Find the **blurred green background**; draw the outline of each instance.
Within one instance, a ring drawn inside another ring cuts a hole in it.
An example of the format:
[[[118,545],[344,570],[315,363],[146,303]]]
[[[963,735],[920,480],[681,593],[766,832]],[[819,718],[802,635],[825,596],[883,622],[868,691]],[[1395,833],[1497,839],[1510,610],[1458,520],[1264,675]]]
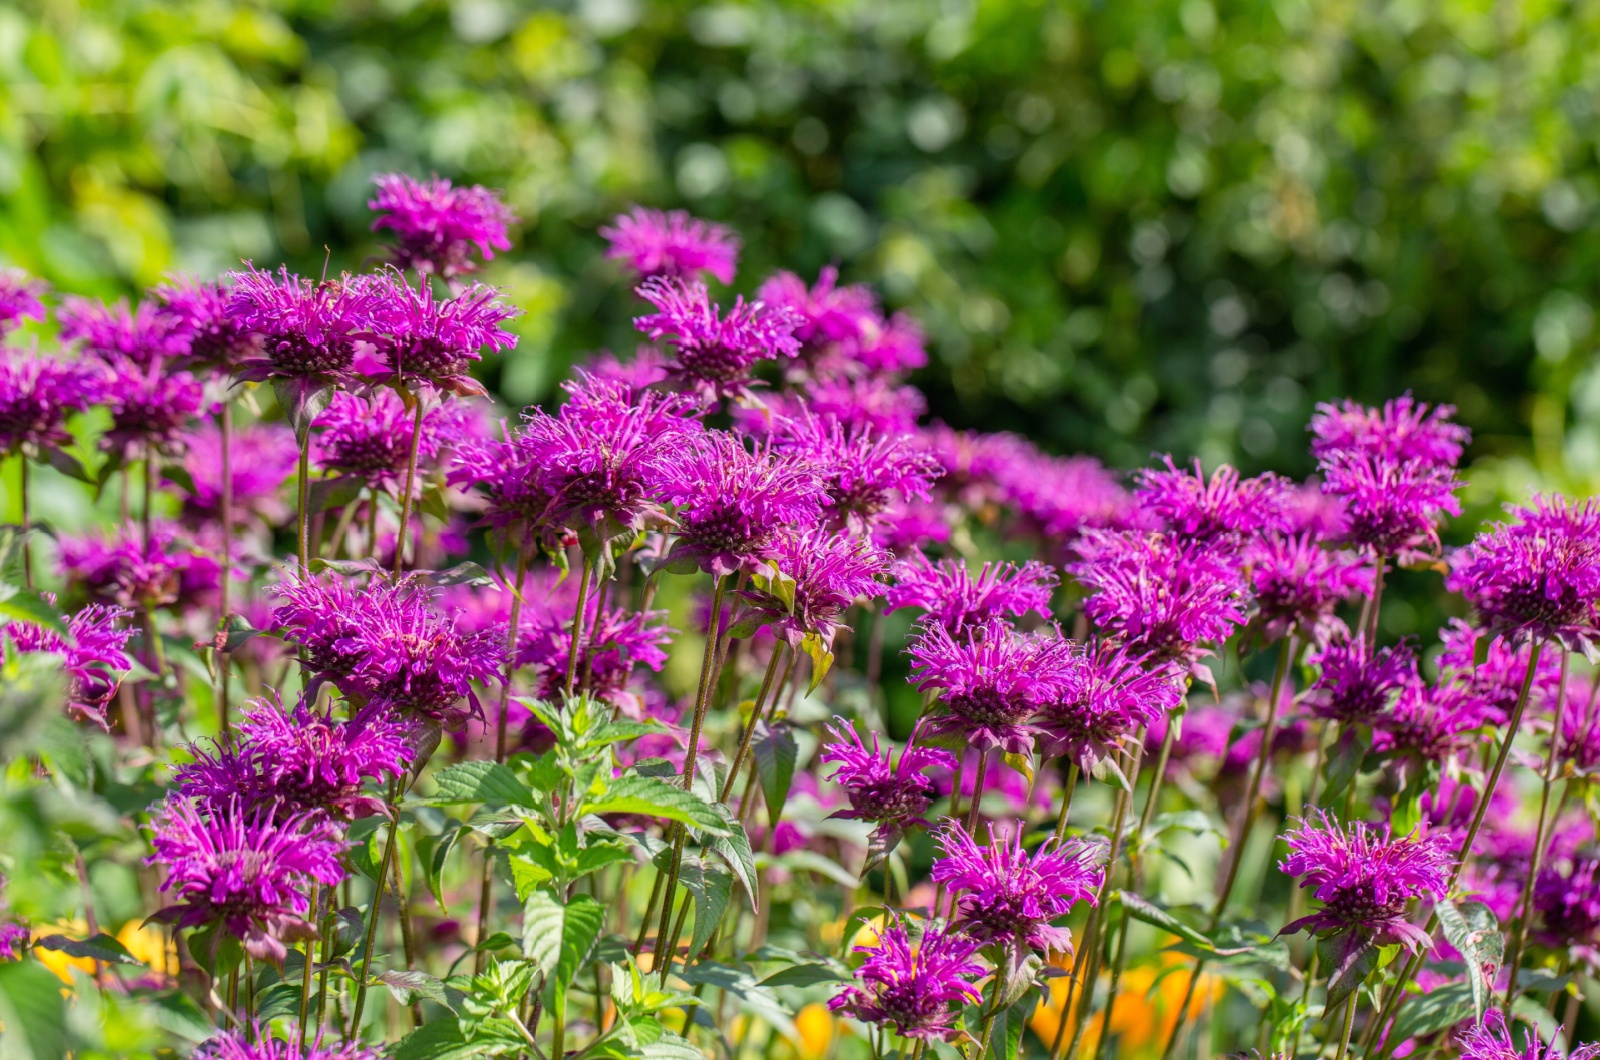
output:
[[[845,0],[703,4],[609,0],[533,5],[504,0],[253,3],[236,0],[27,0],[0,13],[0,257],[68,289],[114,295],[181,268],[210,274],[241,259],[355,267],[377,252],[364,206],[370,173],[396,168],[502,187],[524,219],[517,250],[489,273],[524,309],[521,348],[489,373],[508,402],[538,401],[583,350],[630,347],[629,300],[593,229],[631,201],[687,208],[736,225],[747,241],[741,290],[782,264],[809,274],[832,261],[928,327],[934,364],[917,378],[938,415],[957,425],[1024,429],[1052,450],[1088,450],[1126,467],[1159,450],[1306,473],[1304,422],[1314,402],[1346,393],[1374,401],[1405,390],[1457,404],[1471,426],[1475,511],[1533,481],[1587,491],[1600,477],[1600,395],[1593,290],[1600,259],[1593,223],[1600,196],[1600,3],[1148,0],[1133,4],[1012,0]]]

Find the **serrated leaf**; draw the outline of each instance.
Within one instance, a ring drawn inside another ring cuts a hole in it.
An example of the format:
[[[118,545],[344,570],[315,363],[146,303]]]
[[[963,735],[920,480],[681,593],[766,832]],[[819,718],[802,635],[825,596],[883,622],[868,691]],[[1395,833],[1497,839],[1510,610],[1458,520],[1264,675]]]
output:
[[[425,972],[418,970],[390,970],[382,973],[376,977],[376,981],[386,986],[401,1004],[410,1004],[413,999],[413,995],[433,1001],[455,1012],[459,1007],[462,996],[460,992],[449,989],[443,981]]]
[[[1325,1008],[1330,1011],[1351,995],[1376,968],[1380,950],[1368,935],[1352,931],[1318,941],[1319,963],[1328,973]]]
[[[1408,998],[1396,1018],[1389,1039],[1396,1041],[1408,1041],[1445,1030],[1474,1015],[1473,988],[1467,983],[1447,983],[1419,996]]]
[[[695,916],[687,956],[688,961],[695,960],[726,912],[732,892],[733,877],[730,873],[707,866],[702,862],[693,862],[686,860],[680,868],[680,883],[693,897]]]
[[[725,805],[718,803],[713,806],[723,819],[728,831],[728,835],[705,837],[705,844],[727,863],[738,879],[753,909],[759,911],[759,889],[753,852],[744,828]]]
[[[642,814],[691,825],[713,835],[727,835],[727,828],[714,806],[696,793],[684,790],[680,785],[662,778],[631,774],[607,781],[605,790],[585,803],[579,813],[609,814],[626,813]]]
[[[535,890],[524,903],[523,954],[544,972],[556,991],[564,991],[572,982],[591,954],[603,928],[606,909],[588,895],[575,895],[565,905],[548,890]]]
[[[142,966],[143,962],[134,957],[120,941],[104,933],[100,933],[85,939],[79,940],[60,935],[50,935],[39,938],[33,944],[35,948],[61,952],[73,957],[90,959],[108,963],[116,963]]]
[[[485,803],[490,804],[502,804],[532,808],[537,805],[532,792],[507,765],[491,761],[469,761],[448,766],[434,776],[437,794],[423,801],[435,804]]]
[[[1447,899],[1441,899],[1434,905],[1444,937],[1461,954],[1467,975],[1475,1018],[1481,1022],[1493,999],[1494,987],[1491,975],[1484,965],[1498,966],[1503,943],[1494,914],[1480,901],[1470,901],[1459,904]]]
[[[429,836],[419,842],[419,852],[424,868],[424,877],[430,892],[444,914],[449,915],[442,886],[442,876],[450,855],[465,829],[460,823],[452,821],[448,827],[437,836]]]
[[[798,747],[790,727],[785,722],[778,722],[769,727],[763,722],[758,724],[753,740],[751,751],[766,804],[769,821],[776,821],[780,818],[791,787],[798,756]]]
[[[526,1044],[515,1026],[505,1018],[491,1018],[469,1023],[451,1016],[427,1022],[396,1043],[389,1054],[390,1060],[473,1060],[480,1057],[518,1055],[526,1051]]]

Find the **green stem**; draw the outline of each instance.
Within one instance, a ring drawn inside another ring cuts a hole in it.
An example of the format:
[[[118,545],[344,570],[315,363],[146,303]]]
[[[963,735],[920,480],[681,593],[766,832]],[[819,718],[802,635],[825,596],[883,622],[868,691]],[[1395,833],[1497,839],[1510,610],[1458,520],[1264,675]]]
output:
[[[779,661],[788,647],[780,641],[774,648],[738,748],[725,779],[719,798],[720,802],[727,803],[752,742],[754,732],[761,717],[767,698],[773,687]],[[790,652],[790,666],[794,662]]]
[[[1357,1007],[1356,1003],[1360,992],[1353,992],[1347,1000],[1339,1049],[1335,1060],[1344,1060],[1349,1047]]]
[[[566,696],[571,697],[574,691],[578,657],[580,647],[590,584],[596,563],[586,552],[583,562],[578,589],[577,600],[570,638],[565,687]],[[596,620],[598,624],[599,616],[597,612]]]
[[[220,517],[222,533],[218,632],[225,637],[231,604],[232,580],[233,486],[231,472],[231,446],[232,424],[231,401],[224,400],[220,413],[219,430],[221,480]],[[215,653],[214,663],[217,675],[216,699],[219,729],[225,735],[230,732],[230,696],[227,652],[218,649]]]
[[[385,885],[395,853],[395,832],[398,822],[398,796],[401,779],[397,776],[391,783],[389,800],[391,819],[390,833],[380,862],[379,871],[374,883],[374,888],[369,912],[362,967],[358,983],[351,1024],[351,1034],[360,1038],[361,1017],[364,1011],[374,952],[375,938],[381,914],[382,898]]]
[[[308,430],[301,443],[297,467],[297,549],[299,570],[302,577],[309,576],[309,459],[310,435]]]
[[[413,433],[410,444],[405,485],[401,499],[401,512],[393,571],[393,575],[397,580],[402,570],[407,542],[420,439],[424,414],[424,401],[420,394],[414,396],[416,406],[413,425]]]
[[[19,449],[17,454],[20,467],[20,482],[19,486],[21,511],[22,551],[24,581],[25,587],[31,591],[34,587],[34,582],[31,543],[30,539],[31,521],[30,496],[30,470],[28,457]]]
[[[1077,759],[1069,761],[1067,778],[1065,783],[1062,802],[1052,834],[1057,844],[1063,839],[1068,824],[1070,812],[1076,787],[1079,779],[1080,769]]]

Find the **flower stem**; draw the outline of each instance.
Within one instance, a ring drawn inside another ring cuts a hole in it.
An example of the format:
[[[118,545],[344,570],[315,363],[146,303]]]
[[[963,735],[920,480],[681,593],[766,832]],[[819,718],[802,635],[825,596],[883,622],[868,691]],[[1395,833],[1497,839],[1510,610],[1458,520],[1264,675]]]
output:
[[[308,431],[301,443],[297,467],[297,550],[300,574],[303,578],[309,573],[309,459],[310,435]]]
[[[1067,777],[1062,798],[1062,802],[1053,831],[1054,840],[1058,843],[1064,838],[1076,787],[1079,780],[1080,768],[1076,759],[1072,759],[1069,763]]]
[[[34,581],[30,535],[31,525],[30,494],[30,470],[28,457],[19,450],[17,455],[20,467],[20,482],[19,486],[21,511],[22,552],[24,583],[26,588],[30,590],[34,589]]]
[[[565,694],[569,697],[573,694],[577,670],[577,664],[591,580],[595,565],[594,559],[585,554],[580,577],[575,612],[570,636],[565,684]]]
[[[787,645],[780,641],[774,648],[763,678],[762,684],[753,705],[750,717],[741,738],[739,747],[729,769],[719,796],[719,802],[727,803],[752,742],[754,731],[762,715],[763,708],[774,684],[774,680],[780,658],[784,655]],[[790,650],[789,666],[793,666],[793,654]]]
[[[232,423],[231,401],[224,400],[220,413],[219,426],[221,482],[220,517],[222,530],[219,615],[218,631],[225,639],[231,604],[232,579],[233,487],[231,469],[231,445]],[[216,699],[219,729],[225,735],[230,732],[230,695],[227,653],[219,648],[216,652],[214,662],[217,675]]]
[[[401,499],[401,512],[393,572],[394,577],[398,578],[402,570],[407,542],[421,431],[424,413],[424,401],[420,394],[414,396],[416,406],[413,425],[413,435],[410,444],[405,485]]]
[[[1339,1048],[1335,1060],[1343,1060],[1348,1050],[1352,1033],[1356,1011],[1359,992],[1353,992],[1347,1000]]]
[[[398,806],[400,777],[396,776],[390,784],[389,800],[391,819],[389,835],[374,884],[374,888],[369,911],[361,975],[359,979],[351,1024],[351,1033],[359,1038],[362,1015],[364,1011],[378,923],[380,919],[383,893],[395,852],[395,835],[398,823]]]
[[[988,749],[980,749],[978,765],[974,775],[974,791],[967,814],[966,829],[969,835],[974,834],[979,818],[986,775],[990,755]]]

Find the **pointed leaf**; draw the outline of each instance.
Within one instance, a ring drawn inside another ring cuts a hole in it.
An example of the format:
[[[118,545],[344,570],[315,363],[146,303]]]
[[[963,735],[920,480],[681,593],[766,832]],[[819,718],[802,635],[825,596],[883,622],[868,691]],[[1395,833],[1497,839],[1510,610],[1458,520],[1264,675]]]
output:
[[[39,938],[33,944],[35,948],[61,952],[73,957],[90,959],[110,963],[139,965],[143,963],[133,956],[118,939],[100,932],[87,939],[78,940],[59,935],[50,935]]]
[[[308,378],[274,378],[271,383],[274,394],[287,422],[294,431],[298,445],[305,445],[311,427],[316,419],[330,404],[334,391],[333,387],[316,383]]]
[[[1374,944],[1370,936],[1356,932],[1347,932],[1336,936],[1318,941],[1319,962],[1328,972],[1327,990],[1325,1008],[1329,1011],[1338,1006],[1360,986],[1377,966],[1380,948]]]
[[[437,794],[423,801],[435,804],[485,803],[505,804],[532,808],[537,805],[532,793],[507,765],[491,761],[469,761],[448,766],[435,775]]]
[[[798,747],[788,723],[776,722],[770,728],[763,722],[758,725],[752,746],[752,752],[766,804],[769,820],[775,821],[780,818],[791,786],[798,756]]]
[[[680,870],[680,882],[690,893],[694,901],[695,917],[687,955],[689,962],[694,961],[724,915],[731,896],[733,879],[731,874],[719,869],[707,867],[703,862],[685,861]]]
[[[658,777],[630,774],[607,782],[605,790],[585,803],[579,813],[612,814],[627,813],[642,814],[688,824],[714,835],[726,835],[727,828],[714,806],[697,794],[683,789],[680,784]]]
[[[547,975],[555,990],[562,991],[571,984],[592,952],[604,926],[605,908],[588,895],[576,895],[565,905],[548,890],[535,890],[524,903],[523,953]]]
[[[1459,904],[1449,900],[1440,900],[1434,905],[1444,937],[1461,955],[1466,969],[1475,1018],[1481,1021],[1493,1000],[1494,988],[1492,973],[1485,965],[1495,968],[1500,963],[1503,941],[1495,915],[1481,901],[1467,901]]]

